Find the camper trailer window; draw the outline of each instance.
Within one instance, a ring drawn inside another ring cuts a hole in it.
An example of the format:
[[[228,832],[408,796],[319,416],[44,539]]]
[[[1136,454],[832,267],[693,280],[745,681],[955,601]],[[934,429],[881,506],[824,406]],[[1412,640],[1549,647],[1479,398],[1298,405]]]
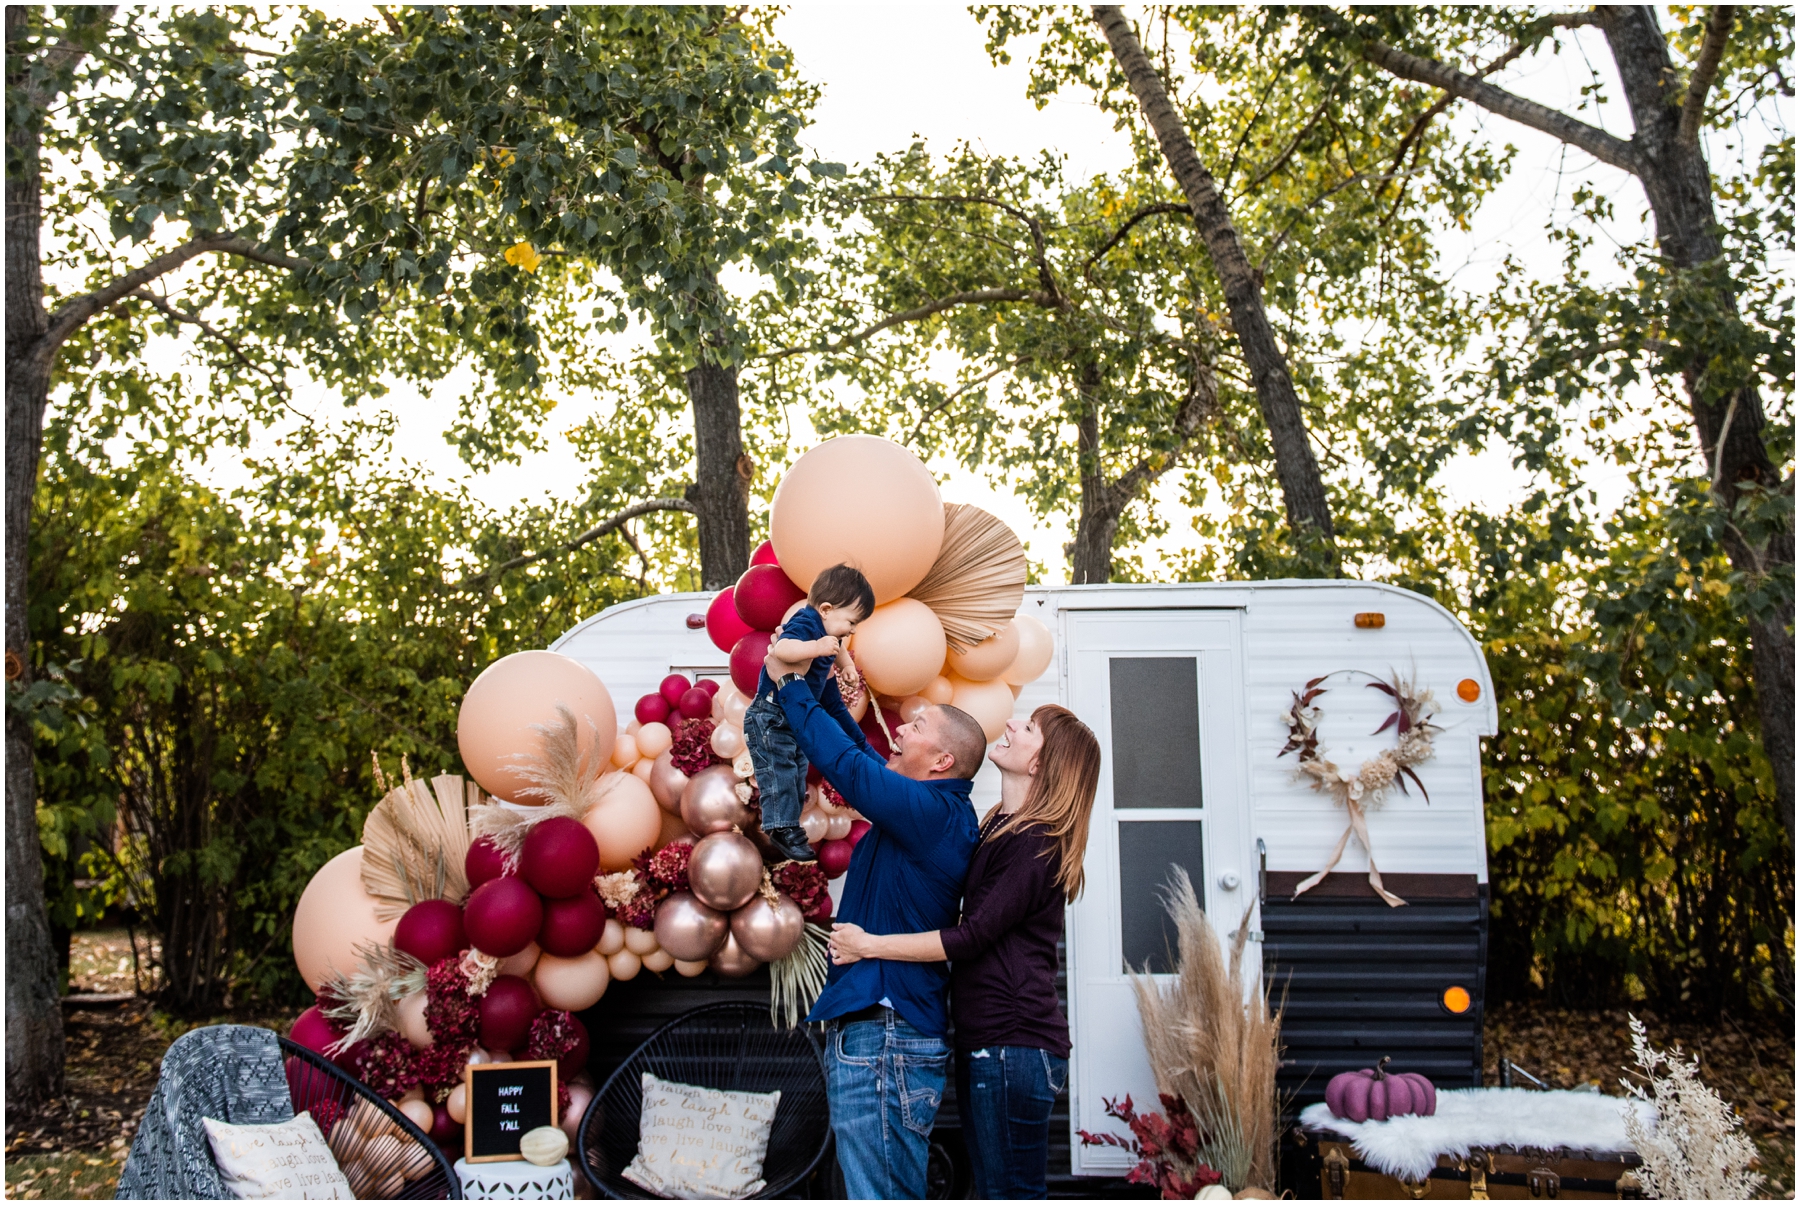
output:
[[[1205,883],[1201,821],[1123,821],[1118,824],[1123,958],[1126,970],[1166,974],[1175,972],[1171,954],[1177,947],[1177,932],[1162,899],[1173,867],[1184,868],[1204,899]]]
[[[1197,660],[1193,657],[1112,658],[1110,662],[1110,704],[1113,805],[1115,809],[1164,808],[1195,808],[1202,807]]]

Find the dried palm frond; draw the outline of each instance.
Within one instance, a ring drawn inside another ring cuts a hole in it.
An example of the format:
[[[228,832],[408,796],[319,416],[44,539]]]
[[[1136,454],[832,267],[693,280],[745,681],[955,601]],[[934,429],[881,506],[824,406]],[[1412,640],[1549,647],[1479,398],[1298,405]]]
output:
[[[1027,578],[1027,561],[1020,541],[1007,524],[995,516],[973,505],[946,503],[944,536],[939,555],[925,577],[908,594],[929,606],[941,622],[950,648],[963,653],[1002,630],[1019,611]]]
[[[535,825],[554,817],[583,818],[620,780],[625,772],[616,770],[603,774],[598,741],[590,741],[583,751],[578,722],[569,707],[558,704],[558,723],[533,726],[543,740],[540,753],[520,756],[513,760],[522,775],[534,784],[521,793],[544,801],[538,806],[523,808],[485,807],[472,814],[469,825],[473,837],[487,837],[510,859],[516,859],[527,834]]]
[[[770,1014],[772,1023],[782,1028],[793,1029],[805,1017],[822,991],[829,971],[827,948],[830,931],[827,927],[809,922],[805,925],[800,942],[786,957],[770,964],[771,981]]]
[[[402,997],[425,989],[426,968],[420,960],[387,944],[363,942],[354,947],[364,966],[348,976],[334,971],[322,986],[320,997],[331,1002],[321,1009],[324,1016],[339,1023],[347,1031],[325,1051],[334,1058],[358,1042],[398,1028],[396,1002]]]
[[[380,901],[376,914],[380,921],[396,918],[420,900],[441,898],[460,904],[469,892],[464,863],[469,842],[468,807],[479,799],[479,787],[452,774],[435,777],[428,786],[423,780],[409,779],[388,792],[366,819],[363,831],[364,850],[362,876],[365,889]]]
[[[1176,867],[1165,895],[1165,907],[1177,926],[1179,969],[1173,983],[1159,984],[1147,974],[1132,976],[1149,1058],[1160,1092],[1181,1097],[1200,1124],[1202,1160],[1221,1173],[1230,1189],[1274,1188],[1277,1097],[1275,1078],[1280,1056],[1280,1010],[1271,1012],[1265,991],[1247,988],[1243,962],[1250,912],[1244,914],[1228,957],[1199,904],[1186,872]]]

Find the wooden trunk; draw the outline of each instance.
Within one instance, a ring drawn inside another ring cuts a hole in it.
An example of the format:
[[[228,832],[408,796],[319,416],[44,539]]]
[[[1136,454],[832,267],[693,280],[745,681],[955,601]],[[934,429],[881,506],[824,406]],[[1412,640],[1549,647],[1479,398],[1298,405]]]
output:
[[[1568,1148],[1542,1150],[1507,1147],[1477,1148],[1464,1157],[1442,1155],[1427,1179],[1411,1183],[1364,1165],[1349,1142],[1330,1134],[1295,1126],[1285,1134],[1282,1146],[1282,1187],[1301,1199],[1464,1200],[1517,1199],[1641,1199],[1643,1195],[1635,1173],[1641,1162],[1635,1154],[1619,1154]]]

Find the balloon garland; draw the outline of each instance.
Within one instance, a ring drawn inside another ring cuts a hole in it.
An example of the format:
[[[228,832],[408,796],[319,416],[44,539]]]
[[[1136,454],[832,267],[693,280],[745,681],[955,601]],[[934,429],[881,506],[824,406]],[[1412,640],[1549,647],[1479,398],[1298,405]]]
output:
[[[1406,793],[1405,779],[1411,779],[1429,803],[1429,795],[1413,768],[1433,757],[1433,734],[1443,730],[1430,720],[1438,712],[1431,693],[1396,673],[1391,681],[1374,680],[1364,685],[1392,697],[1396,708],[1375,731],[1376,735],[1392,727],[1396,729],[1396,747],[1378,753],[1351,772],[1343,770],[1322,754],[1316,729],[1323,712],[1314,702],[1327,691],[1321,684],[1335,676],[1363,671],[1338,671],[1309,680],[1301,690],[1293,692],[1293,706],[1281,716],[1289,731],[1289,739],[1276,756],[1296,753],[1297,773],[1308,780],[1313,789],[1334,799],[1348,814],[1348,823],[1325,867],[1296,886],[1295,897],[1322,882],[1342,857],[1353,832],[1369,854],[1369,882],[1380,898],[1393,907],[1407,902],[1386,890],[1376,865],[1363,809],[1379,805],[1391,785]]]

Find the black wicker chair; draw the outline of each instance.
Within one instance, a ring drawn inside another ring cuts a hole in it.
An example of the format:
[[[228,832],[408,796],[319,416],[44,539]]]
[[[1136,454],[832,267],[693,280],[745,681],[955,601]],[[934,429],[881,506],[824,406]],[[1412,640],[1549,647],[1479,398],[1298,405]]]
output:
[[[320,1055],[285,1038],[279,1038],[295,1113],[310,1112],[326,1137],[359,1199],[463,1199],[460,1182],[450,1162],[430,1137],[380,1095]],[[400,1141],[381,1143],[367,1127],[348,1130],[333,1139],[334,1126],[357,1109],[374,1111],[371,1115],[393,1126],[386,1132]]]
[[[781,1092],[763,1170],[764,1188],[757,1196],[765,1199],[786,1193],[812,1173],[829,1148],[831,1135],[824,1066],[818,1045],[808,1029],[779,1030],[772,1025],[766,1004],[734,1002],[710,1005],[687,1012],[653,1033],[609,1078],[586,1110],[578,1131],[578,1162],[597,1191],[612,1199],[654,1199],[654,1195],[620,1176],[637,1151],[642,1103],[641,1074],[646,1071],[664,1080],[722,1090]]]

